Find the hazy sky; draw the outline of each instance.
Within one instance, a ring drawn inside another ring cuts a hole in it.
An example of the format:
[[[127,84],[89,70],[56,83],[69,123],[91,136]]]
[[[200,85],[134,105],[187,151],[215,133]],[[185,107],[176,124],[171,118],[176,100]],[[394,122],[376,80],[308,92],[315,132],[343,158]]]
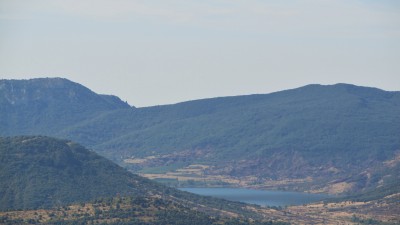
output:
[[[113,94],[135,106],[165,104],[200,98],[270,92],[297,87],[312,83],[328,84],[343,83],[377,87],[387,90],[400,90],[400,1],[395,0],[161,0],[0,0],[0,79],[17,79],[39,77],[64,77],[84,85],[98,93]]]

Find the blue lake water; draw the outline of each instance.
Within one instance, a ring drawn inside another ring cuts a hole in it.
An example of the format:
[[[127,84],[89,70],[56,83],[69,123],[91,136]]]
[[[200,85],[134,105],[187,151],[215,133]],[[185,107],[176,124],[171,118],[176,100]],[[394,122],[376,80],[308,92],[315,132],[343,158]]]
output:
[[[300,205],[318,201],[329,198],[329,195],[321,194],[313,194],[298,192],[276,191],[257,190],[237,188],[179,188],[181,190],[201,195],[207,196],[211,196],[228,200],[260,205],[263,206],[277,206]]]

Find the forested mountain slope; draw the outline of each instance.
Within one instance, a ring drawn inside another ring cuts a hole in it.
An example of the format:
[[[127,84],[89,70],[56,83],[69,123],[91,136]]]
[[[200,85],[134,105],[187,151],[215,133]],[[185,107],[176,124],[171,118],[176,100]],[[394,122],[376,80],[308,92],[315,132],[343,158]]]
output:
[[[40,136],[20,136],[22,137],[4,138],[0,138],[0,157],[1,161],[0,168],[0,210],[13,209],[45,208],[77,202],[82,202],[91,200],[101,197],[112,197],[118,194],[125,195],[147,195],[151,191],[157,190],[157,186],[146,179],[130,173],[121,167],[73,142],[61,140]]]
[[[245,204],[226,201],[208,197],[199,196],[167,187],[134,174],[78,144],[65,140],[56,139],[43,136],[19,136],[13,137],[0,138],[0,211],[9,210],[26,210],[31,209],[64,207],[74,203],[97,202],[113,201],[112,198],[123,198],[134,208],[129,208],[129,212],[137,210],[147,212],[150,216],[154,213],[178,213],[196,219],[197,215],[206,220],[208,215],[214,217],[219,216],[243,218],[262,218],[261,214],[256,213]],[[117,212],[113,216],[120,218]],[[164,210],[154,208],[162,207]]]
[[[78,94],[75,98],[88,99],[81,110],[75,103],[70,107],[68,101],[62,100],[66,108],[72,108],[77,110],[61,110],[66,116],[57,116],[57,121],[53,122],[52,117],[36,116],[26,108],[16,108],[8,101],[1,103],[0,134],[5,135],[22,134],[47,134],[50,130],[54,136],[67,138],[85,144],[105,156],[133,170],[143,173],[162,173],[173,172],[179,169],[190,169],[195,165],[201,165],[199,173],[206,177],[220,175],[243,182],[247,185],[257,185],[262,188],[275,187],[274,180],[297,181],[314,185],[312,189],[317,190],[322,185],[342,185],[338,192],[359,190],[369,186],[377,185],[380,179],[369,180],[369,174],[376,170],[385,171],[384,162],[396,158],[400,147],[400,92],[390,92],[377,89],[346,84],[334,85],[310,85],[294,89],[268,94],[228,97],[198,100],[169,105],[140,108],[130,107],[120,102],[112,104],[101,96],[90,93],[97,97],[87,98]],[[48,103],[46,108],[38,107],[39,115],[53,114],[58,108]],[[41,102],[51,102],[55,99],[66,98],[49,92],[46,98],[39,98]],[[12,92],[3,89],[2,99],[13,99]],[[292,189],[302,184],[296,183],[283,187]],[[51,82],[44,78],[41,86]],[[70,84],[80,86],[62,79],[56,79]],[[89,113],[76,116],[80,111]],[[43,87],[29,86],[34,90]],[[17,89],[14,85],[14,92],[23,92]],[[11,83],[20,81],[2,81]],[[328,191],[327,187],[321,191]]]

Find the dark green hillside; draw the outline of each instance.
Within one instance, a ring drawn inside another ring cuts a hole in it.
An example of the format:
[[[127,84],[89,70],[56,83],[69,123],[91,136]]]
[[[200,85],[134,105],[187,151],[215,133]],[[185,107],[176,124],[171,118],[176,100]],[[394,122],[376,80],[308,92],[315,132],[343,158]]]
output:
[[[393,150],[400,147],[400,139],[395,135],[400,129],[400,94],[348,85],[324,86],[313,85],[293,90],[267,95],[260,95],[203,100],[162,107],[153,107],[140,110],[132,114],[138,115],[136,121],[134,116],[127,121],[134,121],[130,134],[126,132],[107,142],[100,144],[97,148],[110,149],[131,149],[136,154],[146,155],[150,149],[158,152],[165,153],[187,149],[214,149],[215,153],[233,159],[239,157],[255,155],[267,155],[283,151],[300,151],[304,157],[317,157],[316,161],[326,159],[327,153],[331,157],[345,154],[363,160],[369,157],[379,157],[383,159],[390,157]],[[143,126],[138,128],[138,123]]]
[[[400,93],[343,84],[329,86],[313,85],[266,95],[256,95],[200,100],[173,105],[142,108],[131,112],[121,111],[99,117],[89,122],[64,131],[63,135],[73,138],[80,132],[89,133],[99,141],[93,146],[105,155],[116,160],[122,155],[126,157],[133,156],[137,157],[186,151],[202,151],[201,155],[190,155],[185,158],[187,164],[198,162],[225,166],[236,165],[227,174],[238,176],[257,174],[266,177],[289,177],[296,178],[308,176],[327,176],[338,175],[326,170],[331,167],[337,168],[341,174],[346,176],[359,173],[365,168],[393,157],[394,150],[400,149],[400,139],[397,134],[400,133]],[[247,164],[234,163],[240,160],[247,160]],[[95,133],[96,129],[105,132]]]
[[[317,157],[314,161],[327,160],[339,160],[346,159],[345,164],[355,159],[361,161],[371,158],[385,159],[391,157],[393,150],[400,148],[400,141],[396,134],[400,129],[400,94],[396,92],[387,92],[377,89],[338,84],[332,86],[310,85],[302,88],[265,95],[254,95],[200,100],[172,105],[143,108],[133,111],[120,111],[107,114],[63,130],[61,134],[70,138],[79,138],[77,133],[84,133],[94,140],[90,143],[97,149],[120,149],[136,155],[148,155],[150,150],[160,153],[167,153],[189,149],[210,149],[217,154],[232,159],[243,158],[244,152],[246,156],[267,156],[277,152],[298,151],[304,157]],[[344,154],[351,157],[342,157]]]
[[[4,135],[37,134],[54,134],[54,132],[61,130],[70,125],[96,116],[102,113],[118,109],[130,109],[129,105],[121,101],[117,96],[98,95],[81,85],[62,78],[38,78],[40,79],[22,80],[0,80],[0,134]]]
[[[79,201],[87,201],[99,197],[115,196],[117,193],[122,194],[146,194],[146,180],[130,173],[118,166],[77,144],[67,141],[60,140],[37,136],[30,137],[0,138],[0,157],[1,161],[0,168],[0,210],[11,209],[20,209],[48,207],[58,205],[63,205]]]

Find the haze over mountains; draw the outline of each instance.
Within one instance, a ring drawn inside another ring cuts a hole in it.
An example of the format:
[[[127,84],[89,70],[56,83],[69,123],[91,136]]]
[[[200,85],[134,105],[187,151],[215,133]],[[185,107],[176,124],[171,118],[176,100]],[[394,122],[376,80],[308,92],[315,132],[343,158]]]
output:
[[[326,85],[310,85],[295,89],[268,94],[217,98],[192,101],[171,105],[138,108],[132,107],[121,101],[118,97],[99,95],[76,83],[60,78],[45,78],[28,80],[0,80],[0,136],[19,135],[48,135],[70,139],[87,146],[134,171],[144,173],[165,173],[198,165],[202,166],[202,176],[220,175],[241,180],[247,185],[263,185],[271,181],[286,181],[285,185],[277,185],[273,187],[331,192],[337,193],[362,190],[386,184],[391,184],[399,178],[399,172],[388,167],[386,162],[397,159],[400,148],[400,92],[390,92],[377,89],[346,84]]]
[[[2,122],[2,134],[44,133],[49,134],[56,133],[64,128],[83,121],[97,116],[102,113],[110,111],[115,109],[130,108],[130,106],[114,96],[100,95],[96,94],[79,84],[60,78],[49,79],[45,78],[28,80],[0,80],[0,98]]]

